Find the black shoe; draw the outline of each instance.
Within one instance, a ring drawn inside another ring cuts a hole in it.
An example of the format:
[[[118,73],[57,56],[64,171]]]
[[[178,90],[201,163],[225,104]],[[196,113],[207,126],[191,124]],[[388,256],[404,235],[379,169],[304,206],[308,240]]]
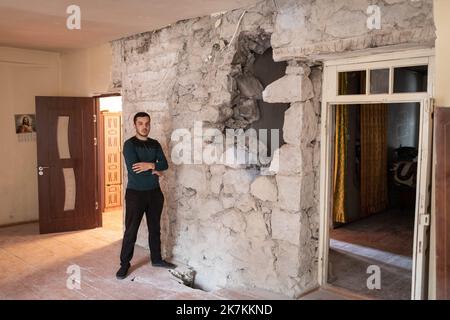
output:
[[[121,280],[126,278],[130,265],[129,264],[125,266],[121,266],[119,270],[118,270],[116,274],[116,278]]]
[[[152,262],[152,266],[157,267],[161,267],[171,269],[173,269],[177,267],[175,264],[168,262],[164,260],[162,260],[160,261]]]

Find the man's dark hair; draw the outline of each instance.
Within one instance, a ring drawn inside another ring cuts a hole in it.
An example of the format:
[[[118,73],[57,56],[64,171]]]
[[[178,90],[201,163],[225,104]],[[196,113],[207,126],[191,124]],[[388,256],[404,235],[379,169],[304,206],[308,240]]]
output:
[[[136,113],[133,119],[134,124],[136,124],[136,121],[138,117],[149,117],[147,118],[151,119],[149,114],[145,112],[140,112]]]

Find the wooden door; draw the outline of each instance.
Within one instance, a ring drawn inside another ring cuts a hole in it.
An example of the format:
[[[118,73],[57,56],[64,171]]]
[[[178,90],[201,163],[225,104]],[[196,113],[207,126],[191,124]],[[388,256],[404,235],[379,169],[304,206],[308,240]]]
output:
[[[102,121],[104,129],[103,131],[104,137],[104,182],[104,206],[105,210],[113,209],[122,206],[122,173],[121,168],[122,164],[121,157],[121,113],[116,113],[102,112]]]
[[[95,107],[93,98],[61,97],[36,97],[37,149],[37,162],[39,209],[39,224],[41,233],[47,233],[69,231],[94,228],[99,225],[99,216],[96,204],[96,182],[97,172],[96,168]]]
[[[435,114],[435,140],[436,168],[435,173],[436,207],[436,279],[437,299],[445,299],[450,300],[450,108],[437,108]]]

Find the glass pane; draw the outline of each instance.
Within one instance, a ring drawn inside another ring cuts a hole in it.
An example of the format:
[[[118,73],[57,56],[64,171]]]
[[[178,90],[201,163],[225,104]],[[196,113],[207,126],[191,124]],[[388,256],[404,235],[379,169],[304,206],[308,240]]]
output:
[[[69,117],[67,116],[60,116],[58,117],[57,128],[57,143],[58,151],[60,159],[69,159],[71,158],[70,154],[69,145],[69,131],[68,133],[69,125]]]
[[[339,95],[351,95],[366,94],[366,70],[360,71],[339,72],[338,92]]]
[[[378,69],[376,70],[371,70],[370,73],[370,93],[374,94],[389,93],[389,69]]]
[[[427,92],[428,65],[424,65],[422,66],[416,66],[396,68],[394,70],[394,93],[420,92]]]
[[[65,192],[64,211],[74,210],[75,208],[76,192],[76,184],[74,170],[73,168],[63,168],[63,172],[65,187]]]

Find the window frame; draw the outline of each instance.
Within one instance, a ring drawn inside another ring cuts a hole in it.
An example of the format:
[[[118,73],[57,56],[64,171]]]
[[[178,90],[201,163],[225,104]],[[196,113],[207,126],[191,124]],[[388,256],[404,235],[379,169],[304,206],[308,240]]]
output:
[[[323,96],[327,101],[331,101],[337,104],[347,104],[351,101],[357,100],[362,103],[393,101],[405,102],[422,100],[434,94],[430,75],[434,72],[430,57],[434,55],[434,50],[420,50],[415,57],[411,57],[411,52],[402,55],[402,52],[390,54],[368,56],[375,60],[355,58],[325,61],[324,66],[326,70],[324,73],[324,89]],[[428,65],[428,75],[427,92],[417,92],[393,93],[394,81],[394,69],[400,67],[406,67],[421,66]],[[366,70],[366,93],[354,95],[338,95],[339,72],[358,71]],[[370,93],[370,70],[389,69],[389,93]]]

